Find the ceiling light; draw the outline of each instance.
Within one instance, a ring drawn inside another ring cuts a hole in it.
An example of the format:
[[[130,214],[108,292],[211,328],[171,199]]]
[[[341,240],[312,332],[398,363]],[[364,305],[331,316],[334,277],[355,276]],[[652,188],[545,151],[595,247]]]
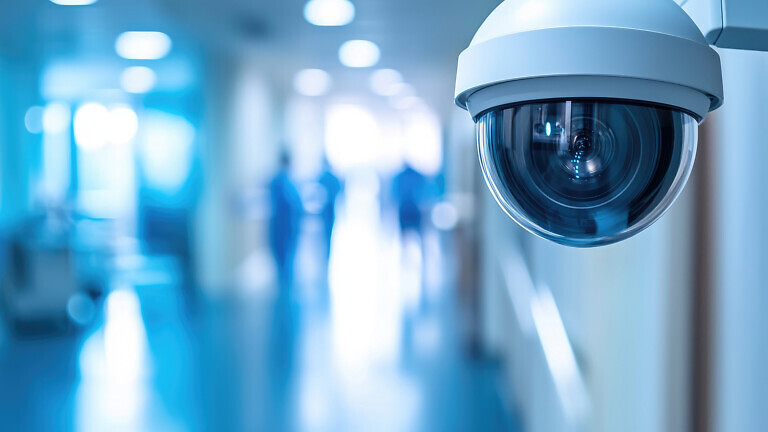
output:
[[[297,73],[293,81],[295,91],[301,95],[310,96],[321,96],[327,93],[331,85],[332,80],[329,74],[323,70],[317,69],[305,69]]]
[[[114,108],[110,111],[108,120],[109,130],[109,141],[116,144],[125,144],[131,141],[136,136],[138,129],[138,117],[134,110],[126,106],[119,106]]]
[[[129,142],[135,137],[138,130],[138,118],[134,110],[127,106],[116,106],[110,110],[98,103],[89,103],[79,107],[74,116],[74,129],[75,141],[79,148],[86,150],[98,150],[108,143],[119,144],[124,144]]]
[[[97,2],[99,0],[51,0],[52,3],[65,6],[81,6],[90,5]]]
[[[151,60],[163,58],[169,53],[172,45],[171,39],[165,34],[161,32],[130,31],[121,34],[117,39],[115,44],[115,48],[119,56],[129,59]]]
[[[348,67],[359,68],[371,67],[378,63],[380,56],[380,49],[375,43],[365,40],[353,40],[345,42],[340,48],[339,55],[340,62]]]
[[[349,0],[310,0],[306,5],[304,9],[304,15],[306,20],[313,25],[322,26],[343,26],[352,22],[355,16],[355,7]]]
[[[90,103],[82,106],[76,111],[74,118],[74,129],[75,141],[79,148],[86,150],[94,150],[102,147],[108,141],[109,115],[109,111],[102,105],[94,103]]]
[[[146,93],[152,90],[156,82],[156,74],[152,69],[142,66],[133,66],[125,69],[121,76],[121,85],[124,90],[129,93],[139,94]]]
[[[401,74],[397,71],[392,69],[382,69],[374,72],[370,78],[370,84],[372,91],[376,94],[383,96],[391,96],[396,95],[399,91],[399,85],[402,84],[403,78]]]

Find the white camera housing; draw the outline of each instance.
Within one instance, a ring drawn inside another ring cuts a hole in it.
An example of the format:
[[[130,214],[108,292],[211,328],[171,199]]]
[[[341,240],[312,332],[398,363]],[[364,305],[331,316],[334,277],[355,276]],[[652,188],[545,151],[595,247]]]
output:
[[[506,0],[486,19],[469,46],[459,57],[455,100],[478,124],[478,149],[485,178],[496,200],[515,221],[535,234],[566,245],[583,247],[610,244],[635,234],[655,222],[679,195],[690,173],[696,149],[696,124],[724,102],[720,59],[691,18],[672,0]]]
[[[455,100],[457,105],[468,110],[474,119],[485,110],[499,106],[536,100],[587,98],[598,98],[639,101],[674,107],[693,114],[701,121],[724,101],[720,59],[691,18],[673,0],[505,0],[484,22],[468,47],[459,57]]]

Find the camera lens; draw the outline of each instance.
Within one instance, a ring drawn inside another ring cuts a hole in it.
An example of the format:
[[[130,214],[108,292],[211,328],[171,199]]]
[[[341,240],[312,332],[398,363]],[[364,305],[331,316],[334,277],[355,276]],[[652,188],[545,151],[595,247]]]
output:
[[[480,116],[477,125],[479,155],[484,175],[494,196],[508,214],[525,228],[538,235],[566,245],[586,247],[613,243],[633,235],[647,227],[660,217],[681,191],[690,173],[695,155],[697,123],[692,116],[672,109],[622,102],[581,101],[557,101],[518,105],[490,111]]]

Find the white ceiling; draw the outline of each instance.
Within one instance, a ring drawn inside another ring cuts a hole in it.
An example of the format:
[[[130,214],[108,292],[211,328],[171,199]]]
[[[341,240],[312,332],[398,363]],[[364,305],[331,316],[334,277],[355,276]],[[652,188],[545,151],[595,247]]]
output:
[[[368,39],[378,44],[383,52],[379,67],[388,67],[400,70],[408,81],[414,85],[419,93],[441,112],[451,107],[457,55],[467,46],[475,31],[500,0],[352,0],[356,7],[356,20],[348,26],[332,28],[312,26],[303,19],[304,0],[161,0],[170,16],[183,16],[190,28],[214,37],[221,44],[261,60],[277,80],[291,78],[293,71],[309,67],[327,69],[334,77],[339,90],[352,92],[365,90],[369,71],[348,69],[342,66],[337,59],[337,48],[345,41],[351,39]]]
[[[174,40],[176,51],[198,52],[198,48],[221,50],[255,61],[281,86],[287,86],[290,78],[299,69],[313,67],[327,69],[334,77],[339,91],[364,91],[370,71],[347,69],[338,62],[337,49],[347,39],[369,39],[380,45],[382,56],[379,66],[398,69],[423,97],[440,111],[447,110],[451,103],[457,55],[468,44],[479,24],[501,0],[352,0],[356,7],[356,21],[345,27],[315,27],[303,19],[304,0],[101,0],[94,5],[85,7],[61,7],[44,0],[0,0],[0,51],[8,59],[33,51],[38,59],[75,53],[93,56],[114,56],[113,45],[115,36],[124,30],[160,30],[169,33]]]

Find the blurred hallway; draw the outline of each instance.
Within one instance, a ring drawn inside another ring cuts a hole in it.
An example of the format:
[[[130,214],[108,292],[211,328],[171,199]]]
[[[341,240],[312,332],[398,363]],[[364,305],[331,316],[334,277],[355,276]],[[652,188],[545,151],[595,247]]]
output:
[[[737,432],[768,431],[768,317],[768,189],[761,173],[768,151],[760,125],[768,111],[768,53],[721,49],[726,103],[699,126],[697,163],[684,191],[658,223],[626,241],[597,248],[570,248],[538,238],[511,221],[485,182],[474,120],[454,103],[458,56],[501,0],[445,1],[379,0],[0,0],[0,315],[0,431],[286,431]],[[550,15],[541,0],[511,0],[527,7],[526,13]],[[531,161],[574,163],[553,155],[549,145]],[[552,46],[551,59],[558,60],[562,47]],[[506,137],[528,129],[505,128]]]
[[[104,316],[91,333],[82,336],[62,335],[52,339],[19,338],[2,345],[0,364],[0,417],[11,430],[66,430],[89,431],[114,430],[156,430],[419,431],[518,430],[501,400],[499,372],[492,362],[470,356],[463,342],[465,333],[451,263],[457,258],[449,253],[429,254],[435,261],[422,263],[420,248],[414,237],[401,244],[396,226],[379,226],[359,213],[359,204],[356,211],[343,211],[332,243],[330,286],[321,267],[312,268],[313,255],[322,253],[322,229],[318,219],[305,220],[297,266],[297,284],[290,292],[279,294],[276,289],[241,291],[231,296],[208,300],[187,299],[181,286],[163,283],[163,274],[172,274],[172,263],[151,259],[141,265],[147,283],[124,284],[107,296]],[[445,251],[449,236],[428,230],[423,247]]]

